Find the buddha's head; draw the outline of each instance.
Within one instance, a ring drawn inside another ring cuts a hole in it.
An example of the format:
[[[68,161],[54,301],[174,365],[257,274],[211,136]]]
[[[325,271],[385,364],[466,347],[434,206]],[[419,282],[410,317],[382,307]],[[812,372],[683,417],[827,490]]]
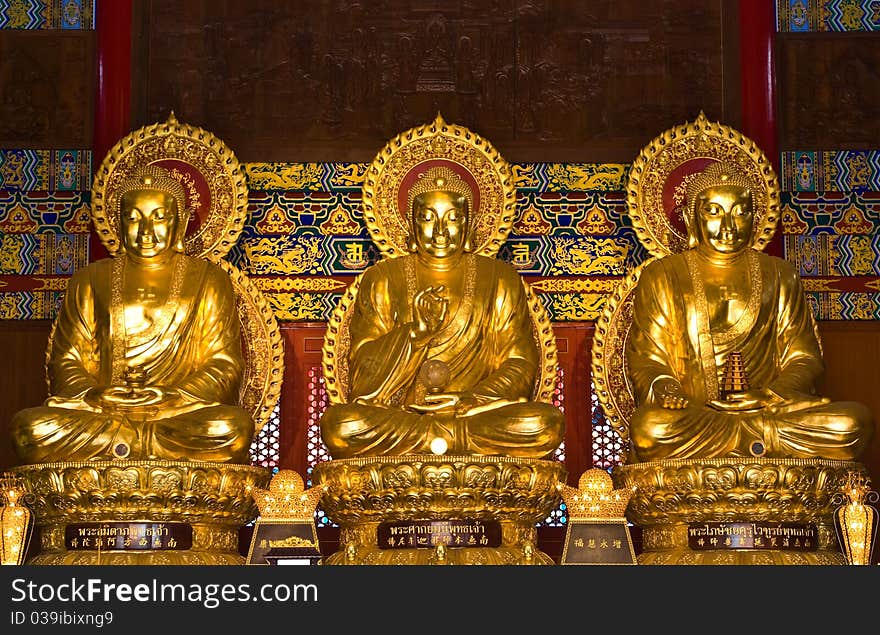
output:
[[[470,218],[473,196],[470,186],[453,171],[445,167],[434,167],[421,174],[409,191],[408,199],[411,221],[409,244],[410,250],[438,259],[453,258],[470,249]]]
[[[689,218],[687,218],[690,246],[701,245],[723,254],[734,254],[750,246],[754,227],[753,183],[734,167],[728,164],[715,162],[711,164],[688,184],[687,193]]]
[[[139,259],[160,259],[174,251],[182,252],[187,217],[185,205],[186,197],[184,186],[170,175],[167,170],[155,165],[142,167],[120,185],[119,198],[119,230],[124,252]]]

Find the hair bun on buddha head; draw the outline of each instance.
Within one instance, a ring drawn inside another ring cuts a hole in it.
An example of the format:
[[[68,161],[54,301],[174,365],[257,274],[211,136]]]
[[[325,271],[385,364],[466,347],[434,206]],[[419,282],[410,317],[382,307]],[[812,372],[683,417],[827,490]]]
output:
[[[726,186],[738,186],[754,192],[756,185],[735,166],[724,162],[713,162],[701,172],[696,174],[688,183],[687,190],[688,209],[692,212],[695,208],[697,197],[700,192],[713,187]]]
[[[150,164],[139,168],[127,178],[121,182],[118,191],[118,211],[121,212],[123,196],[127,193],[133,191],[154,190],[163,192],[172,196],[176,200],[179,215],[183,221],[186,208],[186,191],[184,185],[179,181],[171,176],[169,171],[155,164]]]
[[[412,205],[416,196],[429,192],[438,191],[451,192],[465,197],[468,203],[469,210],[473,210],[473,193],[470,186],[451,168],[443,166],[435,166],[420,174],[408,192],[407,208],[412,210]]]

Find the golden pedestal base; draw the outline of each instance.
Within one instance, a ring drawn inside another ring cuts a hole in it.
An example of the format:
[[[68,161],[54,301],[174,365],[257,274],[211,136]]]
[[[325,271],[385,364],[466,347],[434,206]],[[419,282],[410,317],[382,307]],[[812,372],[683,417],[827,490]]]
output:
[[[565,481],[566,473],[563,463],[555,461],[483,456],[454,456],[411,455],[403,456],[359,458],[331,461],[315,466],[313,484],[326,484],[321,506],[327,516],[341,527],[339,551],[324,558],[323,564],[403,565],[456,564],[486,565],[554,564],[554,560],[536,547],[536,524],[546,518],[560,501],[557,484]],[[404,534],[405,540],[425,538],[422,548],[391,548],[386,544],[380,545],[379,530],[382,523],[423,523],[428,521],[463,526],[497,522],[500,527],[500,545],[491,546],[456,546],[455,538],[444,541],[441,534]]]
[[[41,550],[25,564],[49,565],[243,565],[246,561],[238,552],[238,530],[257,516],[257,508],[249,492],[248,487],[265,487],[271,477],[268,470],[252,466],[192,461],[108,461],[98,462],[35,464],[12,469],[23,481],[32,498],[30,503],[41,538]],[[82,525],[86,523],[118,524],[123,523],[144,524],[184,523],[192,527],[192,545],[187,549],[164,548],[135,550],[82,548],[82,537],[88,537],[92,546],[96,537],[106,540],[107,530],[78,530],[77,549],[68,549],[64,533],[68,525]]]
[[[615,467],[612,473],[616,487],[636,487],[627,510],[627,519],[643,529],[643,551],[638,558],[639,565],[742,565],[759,564],[782,565],[839,565],[847,563],[840,550],[833,523],[833,512],[841,502],[834,497],[840,493],[849,473],[866,471],[860,463],[828,460],[728,458],[699,460],[672,460],[632,464]],[[754,528],[760,524],[761,548],[736,548],[735,543],[745,534],[735,534],[733,547],[723,547],[728,534],[705,532],[714,523],[743,523],[745,532],[755,537]],[[815,527],[815,534],[810,537],[809,549],[804,549],[802,539],[796,533],[788,535],[777,529],[787,523]],[[704,545],[712,545],[710,535],[716,536],[718,548],[694,548],[692,541],[705,534]],[[795,536],[800,549],[795,549]]]

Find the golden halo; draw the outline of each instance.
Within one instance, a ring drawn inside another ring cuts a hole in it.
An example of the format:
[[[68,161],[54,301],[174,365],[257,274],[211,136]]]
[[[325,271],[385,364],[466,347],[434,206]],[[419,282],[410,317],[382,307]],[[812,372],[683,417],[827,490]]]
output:
[[[751,247],[762,250],[774,235],[779,219],[779,183],[771,163],[753,141],[730,127],[708,121],[702,111],[694,122],[676,126],[662,133],[643,148],[630,170],[627,186],[627,206],[632,225],[640,242],[653,255],[659,257],[688,249],[688,237],[682,214],[686,204],[683,194],[690,179],[712,162],[726,162],[736,167],[759,188],[753,197],[755,218]]]
[[[218,260],[216,264],[229,275],[236,297],[236,302],[241,328],[242,352],[246,363],[239,392],[238,404],[250,413],[255,423],[254,439],[271,418],[280,397],[284,373],[284,348],[280,329],[274,314],[265,297],[251,279],[226,260]]]
[[[155,164],[165,168],[185,186],[190,217],[184,244],[186,254],[218,261],[233,247],[241,232],[246,218],[248,190],[238,160],[226,144],[202,128],[179,123],[172,112],[167,121],[143,127],[122,138],[108,153],[97,171],[92,184],[91,215],[98,237],[112,256],[121,248],[118,233],[119,186],[141,166]]]
[[[421,172],[438,164],[453,170],[474,188],[474,208],[469,216],[475,254],[495,257],[511,229],[515,212],[515,190],[509,165],[488,141],[464,127],[446,123],[439,114],[432,123],[402,132],[388,142],[379,152],[367,171],[363,188],[364,219],[372,239],[384,257],[391,258],[406,255],[409,230],[408,209],[402,209],[401,200],[406,201],[406,186]]]
[[[601,315],[596,324],[591,354],[591,372],[598,400],[607,421],[625,444],[629,439],[629,425],[636,408],[634,395],[626,365],[626,343],[632,323],[632,315],[635,296],[634,292],[641,274],[645,267],[657,258],[650,257],[637,266],[623,278],[606,302]]]

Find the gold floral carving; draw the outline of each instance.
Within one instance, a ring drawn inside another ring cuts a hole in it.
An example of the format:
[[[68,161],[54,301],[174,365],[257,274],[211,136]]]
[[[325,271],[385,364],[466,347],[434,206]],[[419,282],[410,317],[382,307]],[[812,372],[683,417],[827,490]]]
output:
[[[645,550],[638,558],[639,564],[713,565],[734,564],[778,564],[787,565],[816,564],[835,565],[844,564],[833,528],[833,514],[839,503],[837,496],[850,473],[868,473],[863,465],[854,462],[814,459],[721,458],[698,460],[670,460],[617,466],[612,471],[615,484],[636,490],[627,508],[627,518],[642,529]],[[798,552],[779,549],[739,550],[714,549],[695,551],[688,547],[687,525],[713,522],[756,522],[813,524],[817,532],[817,550]]]
[[[248,191],[244,175],[234,154],[224,142],[203,129],[178,122],[172,113],[166,122],[149,125],[134,131],[119,141],[108,153],[97,171],[92,185],[91,214],[98,237],[112,256],[119,250],[118,223],[119,186],[139,167],[166,160],[176,160],[186,164],[201,174],[205,181],[210,197],[209,209],[204,212],[199,229],[184,239],[186,254],[216,261],[222,258],[235,244],[242,230],[246,216]],[[180,173],[178,177],[187,189],[190,207],[195,203],[195,191],[187,181],[192,176]]]
[[[614,292],[606,302],[604,309],[596,324],[591,359],[591,370],[597,398],[608,422],[621,438],[624,443],[629,440],[629,422],[635,410],[635,400],[632,388],[629,382],[626,366],[625,346],[631,324],[635,289],[642,270],[656,258],[649,258],[630,272],[618,285]]]
[[[627,518],[641,526],[649,526],[711,521],[718,522],[739,520],[832,523],[831,515],[837,506],[833,496],[840,491],[848,475],[854,472],[865,472],[864,466],[854,462],[814,459],[725,458],[697,460],[670,460],[617,466],[612,472],[616,486],[637,488],[627,509]]]
[[[268,296],[271,307],[278,319],[292,321],[322,321],[324,314],[323,295],[309,292],[292,294],[286,293],[273,293]]]
[[[238,528],[257,517],[257,508],[249,491],[269,484],[270,474],[267,469],[250,466],[202,462],[146,461],[93,462],[36,464],[12,468],[13,472],[22,479],[31,498],[30,505],[41,534],[41,550],[28,564],[244,564],[244,559],[238,553]],[[123,552],[66,551],[64,545],[64,529],[67,524],[85,522],[164,522],[187,523],[193,527],[193,546],[187,551]]]
[[[408,455],[410,456],[344,459],[320,463],[314,469],[313,482],[327,485],[322,500],[322,508],[327,515],[342,526],[352,526],[360,523],[386,520],[413,519],[412,510],[418,510],[422,519],[442,519],[463,518],[520,521],[533,525],[547,517],[560,501],[557,484],[566,478],[565,466],[558,461],[489,456],[460,456]]]
[[[434,549],[404,549],[384,550],[377,548],[377,528],[381,522],[405,520],[471,520],[498,521],[503,533],[500,547],[449,548],[443,556],[445,564],[553,564],[552,558],[536,549],[536,523],[547,517],[560,501],[558,489],[567,476],[564,465],[557,461],[488,456],[457,456],[412,455],[389,457],[368,457],[322,462],[315,467],[313,483],[325,486],[321,507],[329,518],[340,525],[340,550],[324,559],[325,564],[417,565],[440,564]]]
[[[243,169],[248,181],[255,190],[263,190],[278,189],[285,190],[300,190],[314,187],[320,185],[324,172],[324,165],[320,163],[243,163]]]
[[[257,435],[270,418],[279,400],[284,371],[284,350],[279,326],[274,313],[265,297],[249,278],[227,261],[221,259],[218,263],[230,277],[235,291],[237,308],[242,331],[242,343],[245,362],[238,403],[252,415]]]
[[[618,278],[610,279],[587,278],[583,279],[561,278],[546,278],[530,282],[532,289],[544,293],[587,293],[608,294],[613,292],[620,282]]]
[[[348,283],[328,277],[314,276],[316,277],[279,277],[275,278],[261,277],[256,278],[252,281],[263,292],[342,292],[346,287]]]
[[[342,204],[336,204],[338,205],[329,211],[328,219],[320,225],[321,232],[326,235],[351,235],[358,234],[361,230],[361,225],[353,220],[347,209]]]
[[[754,230],[751,247],[762,250],[773,236],[780,217],[779,204],[779,183],[771,164],[759,147],[750,139],[730,127],[709,121],[701,111],[696,120],[666,130],[644,147],[630,169],[627,185],[627,206],[632,225],[640,242],[653,255],[659,257],[687,249],[688,239],[671,222],[664,204],[663,195],[667,181],[673,172],[688,161],[699,159],[722,161],[735,166],[760,188],[753,197],[755,215]]]
[[[419,164],[438,159],[455,162],[467,170],[474,178],[479,189],[479,209],[471,210],[475,253],[487,256],[495,256],[512,228],[515,212],[515,189],[509,165],[488,141],[464,127],[446,123],[439,114],[432,123],[410,129],[394,137],[382,148],[367,171],[363,189],[364,220],[372,239],[384,257],[396,257],[407,254],[408,211],[399,207],[399,190],[406,175]]]
[[[349,325],[363,273],[354,279],[338,302],[329,319],[323,342],[322,353],[322,368],[329,404],[341,404],[346,403],[349,385],[348,353],[350,346],[350,334]]]

